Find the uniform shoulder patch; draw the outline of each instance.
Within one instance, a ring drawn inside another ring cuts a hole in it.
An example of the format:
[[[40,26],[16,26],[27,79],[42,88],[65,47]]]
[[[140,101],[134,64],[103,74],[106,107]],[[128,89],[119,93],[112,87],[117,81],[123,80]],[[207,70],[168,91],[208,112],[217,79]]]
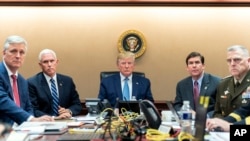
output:
[[[222,79],[222,80],[227,79],[232,77],[232,75],[229,75],[223,78]]]

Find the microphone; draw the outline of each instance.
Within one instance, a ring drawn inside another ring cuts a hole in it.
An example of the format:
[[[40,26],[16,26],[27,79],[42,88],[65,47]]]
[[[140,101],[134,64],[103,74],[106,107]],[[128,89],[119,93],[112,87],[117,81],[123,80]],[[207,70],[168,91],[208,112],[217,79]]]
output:
[[[119,108],[119,96],[118,98],[117,96],[116,101],[114,108]]]
[[[119,115],[119,97],[117,97],[116,100],[115,107],[114,105],[114,110],[113,114],[117,115],[118,117]]]

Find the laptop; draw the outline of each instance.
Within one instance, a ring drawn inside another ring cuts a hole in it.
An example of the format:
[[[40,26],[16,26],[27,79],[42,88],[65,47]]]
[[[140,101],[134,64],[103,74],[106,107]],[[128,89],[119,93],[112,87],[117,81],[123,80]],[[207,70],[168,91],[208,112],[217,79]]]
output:
[[[174,118],[174,122],[175,120],[180,126],[180,118],[177,112],[173,106],[172,102],[171,101],[167,101],[166,103],[169,109],[172,113]]]
[[[140,110],[139,101],[134,100],[132,101],[125,101],[119,100],[119,104],[118,102],[119,106],[119,112],[121,115],[122,111],[124,112],[128,111],[129,112],[134,112],[140,114]]]
[[[195,137],[194,141],[203,141],[205,140],[204,137],[206,133],[206,126],[207,112],[207,108],[205,108],[203,103],[200,103],[196,108],[196,116],[194,126],[194,139]],[[171,110],[176,122],[180,125],[181,119],[180,121],[180,116],[178,115],[176,110],[175,110],[171,101],[168,101],[166,102],[169,109],[170,110]],[[202,99],[201,97],[200,99]]]

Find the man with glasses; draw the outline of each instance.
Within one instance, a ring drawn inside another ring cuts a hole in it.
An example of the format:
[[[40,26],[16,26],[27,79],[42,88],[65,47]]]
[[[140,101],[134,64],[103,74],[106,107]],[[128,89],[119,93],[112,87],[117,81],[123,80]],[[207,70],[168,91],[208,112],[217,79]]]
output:
[[[249,51],[244,47],[240,45],[236,45],[229,47],[227,50],[227,61],[226,59],[229,68],[230,76],[223,79],[220,83],[218,87],[216,98],[216,102],[215,106],[214,117],[223,118],[227,116],[232,112],[242,106],[243,106],[247,105],[250,101],[250,80],[249,61],[250,63]]]

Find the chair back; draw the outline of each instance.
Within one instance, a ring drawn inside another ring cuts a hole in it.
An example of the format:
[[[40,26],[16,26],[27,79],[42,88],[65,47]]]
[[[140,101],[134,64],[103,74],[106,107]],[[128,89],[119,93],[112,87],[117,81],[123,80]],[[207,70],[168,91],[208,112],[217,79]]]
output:
[[[112,75],[120,73],[119,71],[102,71],[100,74],[100,80],[102,80],[102,79]],[[143,77],[145,77],[145,73],[143,72],[133,72],[133,75],[137,75]]]

